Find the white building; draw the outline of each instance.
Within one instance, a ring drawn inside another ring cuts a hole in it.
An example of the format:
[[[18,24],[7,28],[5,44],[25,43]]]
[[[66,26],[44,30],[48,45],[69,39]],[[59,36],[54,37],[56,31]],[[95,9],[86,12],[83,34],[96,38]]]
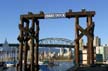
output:
[[[97,46],[96,49],[96,54],[102,54],[102,58],[104,62],[105,61],[108,60],[108,46]]]
[[[17,60],[17,53],[18,55],[17,51],[18,53],[18,48],[14,47],[10,47],[8,44],[7,40],[6,39],[2,47],[0,47],[0,61],[6,61],[4,62],[9,61],[13,61]]]

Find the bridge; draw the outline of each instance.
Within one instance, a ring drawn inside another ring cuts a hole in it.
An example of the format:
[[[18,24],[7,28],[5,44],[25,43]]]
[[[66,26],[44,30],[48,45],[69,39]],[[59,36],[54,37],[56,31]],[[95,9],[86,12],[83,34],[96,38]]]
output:
[[[40,39],[39,42],[39,47],[53,47],[64,48],[62,47],[69,48],[74,48],[74,42],[71,40],[63,38],[47,38],[43,39]]]
[[[39,47],[50,47],[48,48],[52,47],[63,48],[74,48],[75,46],[74,47],[74,42],[71,40],[64,38],[43,38],[45,39],[40,39],[39,42]],[[19,44],[17,43],[13,43],[11,44],[7,44],[11,47],[19,47]],[[0,47],[3,45],[1,42]]]

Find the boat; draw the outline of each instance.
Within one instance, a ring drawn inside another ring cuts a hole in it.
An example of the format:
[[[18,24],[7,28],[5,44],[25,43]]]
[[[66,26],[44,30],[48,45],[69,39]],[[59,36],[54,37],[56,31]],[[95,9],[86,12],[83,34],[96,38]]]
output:
[[[39,61],[39,63],[37,64],[42,65],[48,65],[49,63],[49,61],[47,60],[43,61]]]
[[[46,61],[39,61],[39,68],[40,70],[38,71],[50,71],[49,68],[49,67],[58,66],[58,64],[56,64],[52,61],[44,60]]]
[[[48,66],[49,61],[45,60],[46,61],[39,61],[38,65],[39,63],[39,71],[49,71]]]
[[[7,67],[11,67],[15,66],[16,63],[11,61],[7,61],[9,62],[5,62],[6,66]]]
[[[40,62],[37,64],[42,65],[45,63],[43,61],[38,61]]]
[[[54,66],[58,66],[59,65],[54,62],[55,61],[50,61],[47,60],[43,61],[38,61],[40,62],[37,64],[42,65]]]

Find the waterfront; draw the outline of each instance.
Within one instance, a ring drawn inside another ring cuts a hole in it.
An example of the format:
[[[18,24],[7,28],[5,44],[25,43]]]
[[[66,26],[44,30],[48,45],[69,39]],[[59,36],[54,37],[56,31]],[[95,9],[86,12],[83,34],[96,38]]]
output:
[[[58,65],[54,66],[45,66],[44,70],[39,70],[42,71],[65,71],[70,68],[74,65],[72,61],[71,62],[69,61],[62,61],[64,62],[60,61],[58,62],[54,62]],[[14,67],[10,67],[4,70],[2,71],[16,71],[16,68]]]
[[[68,56],[65,54],[69,52],[68,49],[53,48],[49,49],[51,48],[41,48],[43,47],[39,48],[39,54],[40,58],[39,56],[39,60],[43,60],[44,61],[45,60],[49,60],[49,61],[53,59],[55,66],[50,65],[52,66],[48,65],[42,65],[45,67],[40,66],[40,67],[42,70],[40,71],[65,71],[71,67],[73,66],[73,64],[72,59],[68,58],[69,54]],[[16,71],[16,67],[9,67],[4,69],[0,68],[0,71]],[[8,56],[6,55],[8,51],[8,48],[7,51],[4,53],[2,53],[1,57],[1,61],[5,60],[3,61],[6,63],[8,63],[6,62],[10,60],[6,60],[4,59]],[[17,61],[18,59],[17,58],[17,54],[15,55],[14,53],[12,54],[9,55],[11,56],[15,59],[10,61],[14,62],[12,61]],[[6,39],[4,45],[8,45],[8,44]],[[28,61],[29,61],[31,57],[28,57]],[[14,51],[16,52],[15,53],[17,53],[18,49]],[[40,56],[40,55],[40,54],[44,53],[45,54]],[[5,46],[6,49],[8,47],[6,46]],[[29,56],[30,56],[29,52],[28,55]],[[73,55],[72,52],[71,55]],[[73,52],[72,49],[71,51]],[[2,51],[1,52],[5,52],[3,51]],[[3,48],[4,50],[4,46]],[[12,53],[11,51],[10,53]],[[14,64],[16,64],[15,62]],[[42,59],[41,58],[42,56]],[[42,69],[43,68],[45,69]]]

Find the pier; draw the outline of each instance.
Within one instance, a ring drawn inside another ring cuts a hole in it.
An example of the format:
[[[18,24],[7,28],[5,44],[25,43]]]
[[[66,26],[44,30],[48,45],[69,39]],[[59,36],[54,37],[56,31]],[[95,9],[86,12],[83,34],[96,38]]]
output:
[[[41,11],[40,14],[34,14],[31,12],[30,12],[27,14],[21,15],[20,18],[20,23],[19,25],[20,33],[18,37],[18,39],[20,43],[19,50],[20,50],[19,53],[19,70],[17,71],[22,71],[22,66],[23,54],[22,52],[24,47],[24,71],[28,70],[27,69],[27,55],[29,47],[30,47],[31,53],[30,70],[31,71],[38,71],[39,69],[38,60],[39,62],[38,58],[39,42],[39,31],[41,28],[39,26],[39,19],[47,19],[64,18],[75,18],[75,41],[74,39],[75,45],[75,65],[76,67],[82,65],[82,61],[84,60],[80,60],[79,43],[79,41],[84,35],[87,36],[87,58],[86,65],[93,65],[94,63],[94,50],[93,46],[94,30],[94,20],[93,22],[92,17],[94,17],[95,13],[95,11],[86,11],[85,9],[81,9],[83,10],[78,12],[74,12],[71,10],[67,11],[69,12],[63,13],[53,13],[45,14],[45,13]],[[80,26],[79,22],[79,18],[83,18],[82,17],[86,18],[87,27],[85,29]],[[32,22],[30,23],[29,21],[31,20]],[[33,53],[36,52],[35,54]],[[31,23],[31,27],[30,25]],[[37,50],[34,50],[35,49]]]

